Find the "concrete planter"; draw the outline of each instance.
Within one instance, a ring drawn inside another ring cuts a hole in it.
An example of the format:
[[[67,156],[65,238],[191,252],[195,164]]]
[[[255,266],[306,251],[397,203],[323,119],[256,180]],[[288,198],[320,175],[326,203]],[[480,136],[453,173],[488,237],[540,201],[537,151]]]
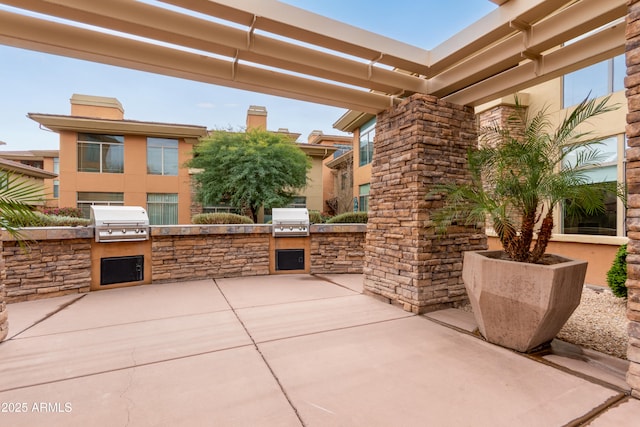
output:
[[[551,341],[561,329],[580,302],[588,262],[561,258],[565,261],[551,265],[528,264],[498,259],[502,251],[478,251],[464,253],[463,280],[481,333],[489,342],[521,352],[529,352]]]

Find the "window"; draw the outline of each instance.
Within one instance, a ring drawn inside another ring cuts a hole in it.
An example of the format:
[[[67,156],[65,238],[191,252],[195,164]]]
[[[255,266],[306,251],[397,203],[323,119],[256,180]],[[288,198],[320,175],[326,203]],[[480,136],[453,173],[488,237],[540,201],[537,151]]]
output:
[[[295,196],[292,201],[287,207],[290,208],[306,208],[306,197],[302,196]]]
[[[624,55],[620,55],[611,59],[604,61],[565,75],[563,79],[563,104],[565,108],[575,105],[588,96],[593,97],[601,97],[624,89],[624,79],[626,72],[626,68]]]
[[[59,181],[60,180],[57,179],[53,180],[53,197],[55,198],[59,198]],[[57,174],[59,174],[59,159],[60,158],[57,157],[53,158],[53,172]]]
[[[20,163],[25,165],[41,169],[44,169],[44,162],[41,160],[20,160]]]
[[[368,210],[368,202],[369,198],[370,184],[359,185],[359,191],[358,210],[363,212],[367,212]]]
[[[167,175],[174,176],[178,175],[178,140],[162,138],[148,137],[147,140],[147,173],[155,175]]]
[[[222,203],[214,206],[209,206],[203,207],[203,213],[226,213],[241,214],[240,210],[232,206],[227,204]]]
[[[615,194],[609,193],[604,195],[605,199],[605,212],[589,215],[580,211],[569,216],[565,206],[563,210],[563,233],[571,234],[606,235],[613,236],[618,235],[617,229],[618,219],[618,200]],[[618,148],[619,138],[615,136],[603,140],[601,144],[596,145],[591,149],[597,149],[603,157],[599,166],[586,169],[588,177],[592,183],[611,182],[618,182],[618,176],[619,162]],[[565,160],[565,164],[575,164],[575,157],[589,148],[583,148],[575,151]],[[621,231],[625,227],[621,225]]]
[[[374,118],[368,122],[360,128],[359,151],[359,166],[363,166],[371,163],[373,155],[373,147],[375,135],[375,129],[376,119]]]
[[[333,155],[334,160],[335,159],[344,154],[352,150],[352,145],[340,144],[333,144],[335,145],[333,146],[337,148]]]
[[[121,206],[124,205],[124,197],[123,193],[92,192],[77,192],[77,206],[82,212],[82,216],[85,218],[90,218],[90,205],[117,205]]]
[[[78,133],[78,150],[77,154],[78,172],[113,173],[123,173],[124,153],[123,146],[125,137],[117,135],[107,135]]]
[[[147,196],[147,209],[150,225],[161,225],[178,224],[178,194],[149,193]]]

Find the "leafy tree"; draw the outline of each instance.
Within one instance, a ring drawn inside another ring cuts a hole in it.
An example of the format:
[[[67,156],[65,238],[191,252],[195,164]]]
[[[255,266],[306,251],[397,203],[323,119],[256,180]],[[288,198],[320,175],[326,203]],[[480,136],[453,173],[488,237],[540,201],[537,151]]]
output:
[[[297,192],[306,186],[307,172],[311,167],[311,162],[301,149],[284,136],[258,129],[245,132],[216,131],[197,145],[194,151],[194,157],[186,164],[190,167],[202,169],[195,177],[198,201],[206,205],[226,203],[238,209],[249,212],[252,219],[256,221],[257,213],[261,206],[268,208],[285,206],[290,203]]]

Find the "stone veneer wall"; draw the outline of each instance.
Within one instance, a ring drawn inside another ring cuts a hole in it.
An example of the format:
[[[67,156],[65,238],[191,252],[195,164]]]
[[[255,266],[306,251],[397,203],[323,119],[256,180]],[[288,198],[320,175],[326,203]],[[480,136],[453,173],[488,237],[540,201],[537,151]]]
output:
[[[486,235],[478,229],[460,227],[444,235],[437,235],[428,225],[430,209],[442,206],[438,196],[427,199],[426,195],[434,184],[468,180],[467,149],[477,144],[475,116],[472,108],[451,104],[432,96],[416,94],[403,101],[398,105],[378,115],[373,158],[368,222],[365,249],[364,282],[365,292],[384,297],[392,302],[402,304],[405,310],[419,313],[457,304],[467,299],[461,276],[463,251],[486,249]]]
[[[345,273],[362,273],[363,269],[364,253],[364,246],[366,230],[366,224],[356,225],[330,225],[318,224],[311,226],[311,263],[310,270],[311,274]]]
[[[1,274],[1,279],[5,286],[6,298],[7,303],[33,300],[89,291],[91,276],[91,248],[90,239],[86,238],[91,230],[84,228],[78,233],[74,230],[38,230],[28,235],[38,242],[28,242],[26,249],[21,248],[15,240],[6,240],[2,242],[2,256],[4,264]],[[6,238],[6,231],[2,234]]]
[[[151,227],[151,266],[153,283],[211,278],[269,275],[271,225],[240,225],[236,226],[216,225],[187,225],[183,226]],[[6,232],[2,233],[2,262],[6,263],[0,277],[0,336],[7,333],[5,302],[10,303],[89,291],[91,282],[91,243],[93,239],[93,229],[85,227],[70,228],[57,227],[27,229],[25,236],[32,240],[26,253]],[[322,224],[311,226],[311,273],[362,273],[365,225]]]
[[[221,226],[191,226],[157,227],[152,228],[152,282],[164,282],[197,279],[265,275],[269,275],[269,240],[271,233],[271,226],[260,225],[232,226],[219,225]]]
[[[626,36],[626,53],[627,75],[625,81],[628,110],[626,132],[628,139],[626,174],[628,195],[627,218],[627,235],[629,239],[627,261],[627,268],[628,278],[626,283],[628,290],[627,317],[630,321],[628,329],[629,335],[629,344],[627,354],[630,364],[626,382],[632,387],[632,395],[640,399],[640,0],[628,0],[629,10],[627,17]]]

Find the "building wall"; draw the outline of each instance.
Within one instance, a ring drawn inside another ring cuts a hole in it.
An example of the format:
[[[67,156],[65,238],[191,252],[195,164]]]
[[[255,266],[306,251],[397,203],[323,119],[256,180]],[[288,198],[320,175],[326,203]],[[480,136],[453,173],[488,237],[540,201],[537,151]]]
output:
[[[185,224],[190,223],[191,192],[188,168],[179,167],[177,176],[164,176],[147,174],[147,147],[146,136],[136,135],[125,135],[124,150],[124,174],[77,172],[77,132],[61,132],[60,141],[60,194],[59,203],[60,207],[75,207],[77,203],[77,192],[124,192],[124,205],[147,207],[147,193],[178,193],[178,222]],[[181,166],[191,157],[193,146],[180,138],[178,145],[178,159]]]
[[[359,196],[359,187],[365,184],[369,184],[371,180],[371,163],[361,166],[360,165],[360,152],[359,147],[360,129],[354,130],[353,163],[353,197],[356,198]]]
[[[322,212],[324,210],[323,193],[323,179],[322,175],[323,167],[323,157],[313,156],[311,157],[312,167],[307,176],[307,186],[302,194],[306,197],[307,205],[307,209],[314,210]]]
[[[43,182],[44,189],[46,197],[45,205],[49,207],[59,207],[59,201],[57,197],[54,197],[54,179],[44,179]],[[51,157],[45,157],[43,160],[43,169],[47,171],[54,172],[54,159]],[[60,180],[57,177],[56,180]]]

